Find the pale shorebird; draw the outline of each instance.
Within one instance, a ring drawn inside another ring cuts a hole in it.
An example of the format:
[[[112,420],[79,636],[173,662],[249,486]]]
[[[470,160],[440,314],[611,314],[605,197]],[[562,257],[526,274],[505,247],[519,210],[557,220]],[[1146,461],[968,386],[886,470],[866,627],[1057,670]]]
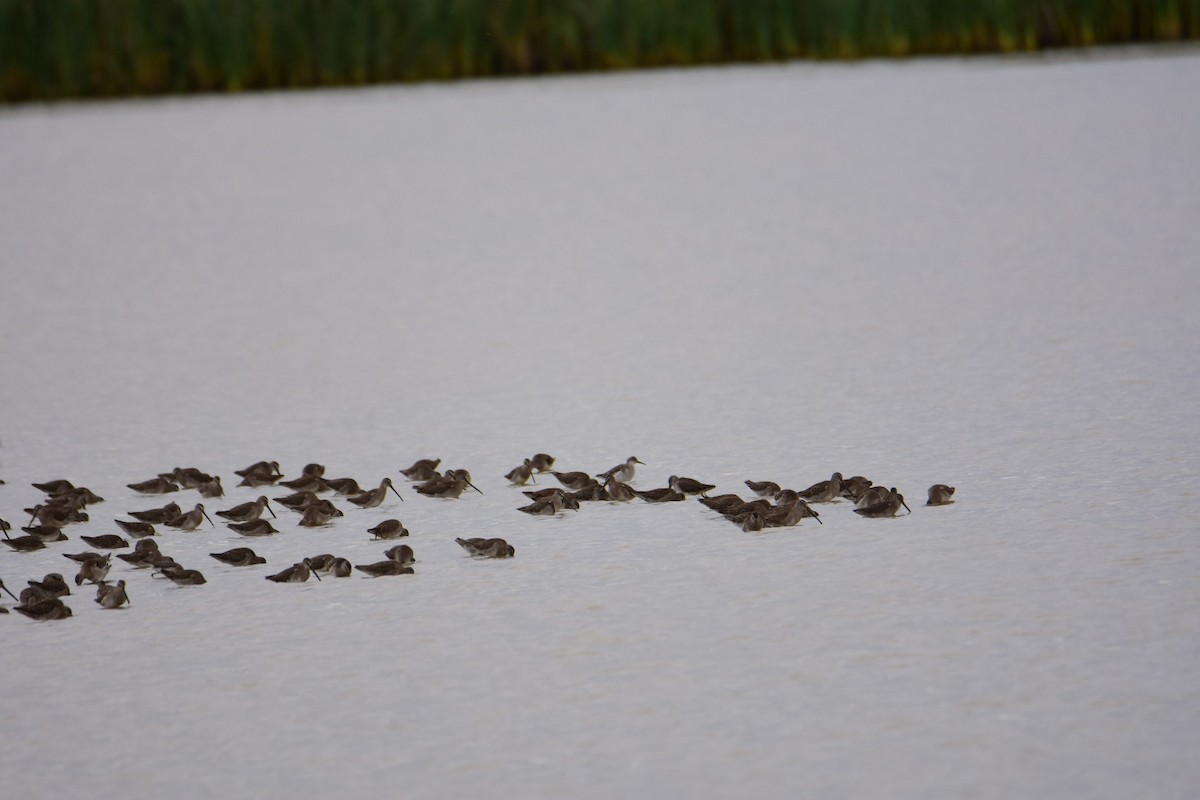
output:
[[[373,577],[396,575],[414,574],[414,568],[397,561],[388,559],[383,561],[377,562],[370,564],[360,564],[355,566],[359,571]]]
[[[670,476],[668,480],[668,486],[678,492],[688,495],[696,495],[705,496],[708,491],[715,488],[715,485],[706,484],[700,481],[686,477]]]
[[[777,483],[770,481],[760,481],[745,480],[744,482],[747,487],[756,494],[763,497],[773,497],[781,491],[781,486]]]
[[[415,563],[415,554],[413,548],[407,544],[401,544],[390,548],[384,552],[385,557],[390,560],[396,561],[405,566]]]
[[[636,456],[630,456],[624,463],[613,467],[601,473],[597,473],[596,476],[605,479],[613,478],[621,482],[627,483],[634,478],[636,468],[635,465],[640,464],[645,465]]]
[[[334,518],[344,516],[343,512],[335,506],[331,501],[322,499],[304,509],[302,520],[298,523],[302,527],[319,527],[330,523]]]
[[[81,564],[80,569],[74,580],[77,586],[82,585],[84,581],[88,581],[94,584],[102,582],[108,574],[111,564],[109,558],[101,562],[95,561],[88,562]]]
[[[928,499],[926,505],[934,506],[945,505],[954,503],[953,496],[956,490],[955,487],[942,484],[935,484],[928,489]]]
[[[152,565],[152,561],[161,555],[156,540],[145,538],[136,543],[133,551],[129,553],[117,554],[116,557],[137,568],[144,568]]]
[[[202,524],[202,520],[207,520],[214,529],[215,525],[207,515],[202,504],[196,504],[193,510],[187,512],[163,524],[170,527],[185,531],[194,531]]]
[[[168,478],[157,477],[149,480],[135,483],[127,484],[127,487],[139,493],[146,494],[163,494],[176,492],[180,490],[180,486],[172,480]]]
[[[102,534],[99,536],[80,536],[79,538],[88,543],[93,547],[97,547],[105,551],[115,551],[130,546],[130,540],[125,539],[125,537],[114,534]]]
[[[254,501],[243,503],[229,509],[216,511],[215,515],[234,522],[246,522],[259,519],[265,509],[273,517],[277,517],[269,505],[268,497],[260,496]]]
[[[142,511],[134,511],[128,512],[129,516],[133,517],[137,520],[154,524],[163,524],[178,517],[182,513],[181,508],[177,503],[171,502],[161,507]]]
[[[526,458],[522,464],[514,468],[507,473],[504,477],[513,485],[525,485],[533,478],[533,469],[531,459]]]
[[[260,518],[241,523],[226,523],[227,527],[244,536],[268,536],[279,532],[268,520]]]
[[[842,487],[842,476],[840,472],[834,472],[830,480],[819,482],[798,493],[800,497],[810,503],[819,503],[834,502],[840,498]]]
[[[251,548],[243,547],[238,547],[229,550],[217,553],[209,553],[210,557],[232,566],[250,566],[266,563],[266,559],[256,554]]]
[[[411,467],[398,471],[411,481],[427,481],[440,476],[437,469],[442,459],[439,458],[435,459],[421,459],[416,461]]]
[[[879,518],[894,517],[902,506],[911,514],[911,510],[907,506],[902,495],[893,487],[889,491],[888,497],[881,502],[861,508],[855,508],[854,512],[862,516],[872,518]]]
[[[129,603],[125,580],[121,579],[114,585],[103,583],[98,584],[95,601],[103,608],[110,609],[115,609]]]
[[[63,619],[72,616],[72,610],[58,598],[50,597],[19,605],[14,607],[15,610],[24,615],[38,621],[45,621]]]
[[[388,477],[384,477],[377,488],[347,498],[348,501],[362,508],[372,508],[377,507],[382,504],[389,489],[400,499],[403,501],[403,499],[393,485],[392,480]]]
[[[120,519],[114,519],[115,524],[128,535],[134,538],[141,538],[155,536],[156,532],[154,526],[149,523],[138,521],[128,521]]]
[[[409,532],[398,519],[386,519],[367,531],[372,534],[375,539],[388,540],[409,536]]]
[[[551,455],[544,453],[537,453],[530,460],[532,468],[537,472],[542,473],[550,471],[553,466],[556,459]]]
[[[275,582],[284,582],[295,583],[306,582],[310,576],[316,577],[319,582],[321,580],[320,576],[312,571],[310,560],[306,558],[275,574],[265,576],[266,579]]]
[[[468,539],[456,538],[456,542],[470,555],[483,558],[507,558],[515,556],[515,548],[503,539],[499,538],[486,539],[482,538],[474,538]]]

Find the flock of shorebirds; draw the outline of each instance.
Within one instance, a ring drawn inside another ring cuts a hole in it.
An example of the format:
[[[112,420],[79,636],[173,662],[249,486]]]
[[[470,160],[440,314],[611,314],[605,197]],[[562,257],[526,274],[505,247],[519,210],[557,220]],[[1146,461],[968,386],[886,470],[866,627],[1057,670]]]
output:
[[[634,456],[602,473],[555,471],[555,457],[539,452],[505,475],[511,486],[526,486],[540,474],[553,476],[560,486],[524,491],[530,502],[517,510],[532,515],[557,515],[591,501],[626,502],[638,499],[651,503],[680,502],[692,497],[748,532],[798,525],[806,517],[822,522],[813,505],[850,500],[855,513],[866,518],[888,518],[910,509],[901,493],[860,476],[844,478],[840,472],[803,490],[786,489],[771,481],[744,481],[756,497],[748,500],[736,494],[708,495],[716,486],[688,477],[671,476],[666,487],[641,490],[630,485],[640,460]],[[158,526],[189,532],[214,524],[201,502],[188,511],[173,501],[157,508],[128,512],[129,519],[114,518],[115,525],[136,544],[116,533],[79,537],[96,550],[62,554],[79,565],[74,584],[96,586],[95,602],[107,610],[131,605],[125,580],[108,581],[114,549],[130,549],[115,556],[135,569],[151,569],[151,574],[184,586],[207,583],[200,570],[184,567],[158,548]],[[307,464],[297,478],[286,480],[277,462],[261,461],[234,473],[240,477],[239,487],[286,487],[292,493],[269,500],[265,495],[214,513],[242,537],[260,537],[280,533],[263,513],[277,519],[271,501],[300,515],[299,527],[318,527],[332,524],[344,512],[322,494],[333,492],[359,508],[378,508],[391,493],[404,500],[389,477],[372,489],[364,489],[354,478],[329,478],[321,464]],[[24,511],[31,516],[22,536],[11,536],[12,524],[0,518],[3,543],[16,552],[35,551],[68,539],[64,527],[90,520],[86,507],[104,501],[98,494],[64,479],[31,484],[46,495],[44,501]],[[306,557],[281,571],[264,576],[270,581],[295,583],[322,576],[349,577],[355,569],[371,577],[414,574],[415,553],[409,544],[399,544],[384,551],[383,561],[353,565],[347,559],[327,553]],[[30,580],[17,596],[0,579],[0,588],[19,603],[13,609],[34,620],[57,620],[72,616],[72,609],[61,599],[72,591],[61,573],[49,573],[40,580]],[[482,494],[466,469],[438,470],[441,459],[421,459],[399,473],[414,483],[417,494],[444,499],[458,499],[469,489]],[[193,489],[208,500],[225,496],[220,478],[193,468],[177,468],[149,480],[126,485],[138,494],[159,495]],[[502,538],[455,539],[467,554],[479,558],[511,558],[516,549]],[[265,564],[267,560],[246,546],[209,554],[218,561],[237,568]],[[410,534],[398,519],[387,519],[366,530],[377,540],[396,540]],[[929,488],[927,506],[953,504],[954,487],[937,483]]]

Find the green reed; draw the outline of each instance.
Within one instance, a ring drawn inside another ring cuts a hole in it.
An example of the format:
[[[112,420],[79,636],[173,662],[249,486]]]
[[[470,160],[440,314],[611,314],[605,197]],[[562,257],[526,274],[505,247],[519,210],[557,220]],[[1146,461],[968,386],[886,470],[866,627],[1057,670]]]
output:
[[[363,84],[377,82],[807,58],[853,58],[923,54],[1031,51],[1051,47],[1200,38],[1200,0],[0,0],[0,101]]]

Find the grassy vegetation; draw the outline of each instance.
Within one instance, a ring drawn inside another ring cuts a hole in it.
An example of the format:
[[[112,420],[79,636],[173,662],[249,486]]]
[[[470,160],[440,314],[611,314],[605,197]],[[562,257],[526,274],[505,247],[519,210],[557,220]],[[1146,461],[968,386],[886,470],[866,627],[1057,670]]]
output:
[[[341,85],[495,75],[800,58],[850,58],[922,54],[1029,51],[1050,47],[1200,38],[1200,0],[0,0],[0,101]]]

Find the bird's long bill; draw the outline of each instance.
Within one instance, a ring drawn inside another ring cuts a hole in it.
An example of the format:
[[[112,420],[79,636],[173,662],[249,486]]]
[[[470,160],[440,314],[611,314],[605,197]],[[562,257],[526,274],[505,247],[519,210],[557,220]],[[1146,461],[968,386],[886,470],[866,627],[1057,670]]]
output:
[[[482,495],[483,494],[473,483],[468,480],[466,482],[469,486]]]
[[[814,511],[812,516],[818,523],[823,525],[823,521],[820,518],[818,513]]]
[[[6,585],[0,584],[0,588],[2,588],[12,598],[19,603],[20,601],[18,597],[11,592]]]
[[[266,508],[271,514],[273,518],[277,518],[277,517],[269,505],[269,503],[265,503],[267,504],[264,504]]]
[[[389,487],[396,495],[401,501],[405,500],[403,498],[395,488],[394,485],[393,485],[389,483]]]
[[[131,602],[128,595],[128,593],[126,590],[125,594],[126,604],[131,606]]]
[[[28,525],[32,526],[34,522],[37,518],[38,513],[40,512],[42,507],[39,505],[34,508],[34,510],[29,521]]]
[[[209,517],[204,509],[201,509],[201,513],[210,524],[211,527],[215,528],[215,525]]]
[[[311,561],[306,558],[304,562],[306,566],[308,566],[313,577],[315,577],[319,582],[322,580],[316,569],[312,565]]]
[[[906,509],[906,511],[910,514],[912,513],[910,508],[907,505],[903,498],[904,497],[900,497],[900,501],[902,506]]]

